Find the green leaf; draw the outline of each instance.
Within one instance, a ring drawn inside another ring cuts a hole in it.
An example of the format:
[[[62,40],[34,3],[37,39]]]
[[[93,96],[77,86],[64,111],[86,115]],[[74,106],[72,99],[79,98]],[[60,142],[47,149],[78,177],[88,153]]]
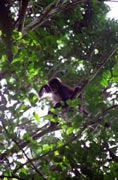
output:
[[[18,40],[22,38],[22,33],[16,30],[14,30],[13,33],[12,37],[14,38],[12,39]]]
[[[103,73],[103,77],[106,79],[110,79],[111,75],[111,72],[110,71],[106,71]]]
[[[72,129],[71,127],[67,129],[66,134],[68,135],[72,133],[73,131],[73,127]]]
[[[108,81],[106,79],[102,79],[100,83],[102,84],[100,85],[107,86],[108,86]]]
[[[34,112],[33,115],[36,121],[37,119],[38,123],[40,121],[40,117],[39,117],[38,113]]]
[[[27,133],[26,132],[23,136],[23,139],[27,141],[27,140],[31,140],[32,139],[30,135]]]
[[[17,46],[13,46],[13,53],[16,54],[18,53],[18,47]]]
[[[113,77],[112,80],[114,83],[117,82],[118,82],[118,77]]]
[[[116,76],[118,76],[118,64],[115,64],[112,71],[113,71],[113,75]]]
[[[44,144],[43,146],[43,150],[46,151],[50,150],[52,147],[52,145]]]
[[[2,31],[0,29],[0,36],[2,36]]]

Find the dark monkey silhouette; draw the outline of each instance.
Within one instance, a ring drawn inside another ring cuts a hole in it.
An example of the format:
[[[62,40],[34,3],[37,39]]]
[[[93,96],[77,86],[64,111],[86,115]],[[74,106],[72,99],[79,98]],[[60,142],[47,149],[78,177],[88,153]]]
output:
[[[73,88],[70,87],[62,82],[59,78],[56,77],[51,79],[48,82],[48,84],[43,85],[40,89],[38,93],[40,98],[41,97],[42,97],[44,93],[51,93],[52,95],[52,101],[55,106],[54,105],[55,109],[57,107],[63,106],[61,104],[61,101],[63,101],[65,106],[67,105],[66,102],[67,100],[72,99],[73,99],[80,90],[80,88],[81,87],[77,86]]]
[[[54,108],[58,108],[61,107],[63,109],[67,107],[68,106],[66,102],[67,100],[75,98],[77,94],[80,90],[80,88],[81,87],[77,86],[73,88],[72,88],[69,86],[65,84],[57,77],[50,79],[47,84],[43,85],[39,90],[38,95],[39,93],[39,97],[42,97],[44,93],[50,93],[52,97],[51,97],[50,101],[51,100],[54,105]],[[79,97],[81,100],[81,93]],[[52,114],[50,111],[47,113]],[[80,107],[79,108],[80,110]]]

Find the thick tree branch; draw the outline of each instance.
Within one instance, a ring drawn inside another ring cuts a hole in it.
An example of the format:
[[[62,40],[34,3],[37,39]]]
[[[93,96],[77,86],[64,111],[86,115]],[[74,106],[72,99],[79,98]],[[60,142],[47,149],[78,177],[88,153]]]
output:
[[[18,31],[22,32],[24,27],[24,24],[26,16],[27,9],[29,0],[23,0],[20,2],[19,13],[18,26]]]
[[[12,33],[14,25],[13,26],[13,21],[10,10],[10,6],[8,2],[6,1],[0,0],[0,29],[2,30],[3,36],[2,36],[5,43],[7,56],[9,61],[11,61],[13,57],[12,50]]]
[[[81,15],[83,16],[82,20],[77,19],[74,24],[74,25],[73,29],[75,33],[81,33],[82,32],[82,28],[84,27],[88,27],[90,22],[92,18],[92,14],[93,14],[91,6],[92,5],[92,1],[91,0],[87,0],[85,4],[84,3],[84,7],[85,11],[84,14]]]

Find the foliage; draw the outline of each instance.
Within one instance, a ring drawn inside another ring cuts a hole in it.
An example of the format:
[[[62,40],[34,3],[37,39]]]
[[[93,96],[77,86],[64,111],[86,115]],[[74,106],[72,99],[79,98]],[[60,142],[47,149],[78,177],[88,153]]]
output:
[[[117,39],[118,26],[117,21],[106,18],[106,13],[110,10],[103,1],[95,0],[87,0],[83,1],[75,0],[62,0],[52,1],[54,0],[16,1],[12,0],[10,1],[0,1],[0,49],[1,47],[0,55],[1,59],[0,68],[0,154],[0,178],[5,180],[10,179],[28,180],[46,179],[51,180],[90,179],[94,180],[101,179],[118,179],[118,123],[117,119],[118,115],[118,56]],[[67,84],[71,86],[79,85],[84,98],[81,103],[77,98],[67,103],[73,108],[73,112],[63,114],[59,108],[56,112],[46,98],[38,100],[38,89],[52,77],[58,76]],[[81,113],[76,105],[81,104],[87,113]],[[49,108],[55,113],[57,113],[57,118],[47,114]],[[48,121],[59,122],[59,124],[51,128]]]

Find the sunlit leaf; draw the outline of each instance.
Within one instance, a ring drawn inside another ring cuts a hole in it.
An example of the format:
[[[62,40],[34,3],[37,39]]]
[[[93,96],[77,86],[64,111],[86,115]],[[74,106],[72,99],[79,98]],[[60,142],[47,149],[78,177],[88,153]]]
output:
[[[38,113],[34,112],[33,114],[34,118],[38,121],[40,121],[40,115],[39,117]]]

